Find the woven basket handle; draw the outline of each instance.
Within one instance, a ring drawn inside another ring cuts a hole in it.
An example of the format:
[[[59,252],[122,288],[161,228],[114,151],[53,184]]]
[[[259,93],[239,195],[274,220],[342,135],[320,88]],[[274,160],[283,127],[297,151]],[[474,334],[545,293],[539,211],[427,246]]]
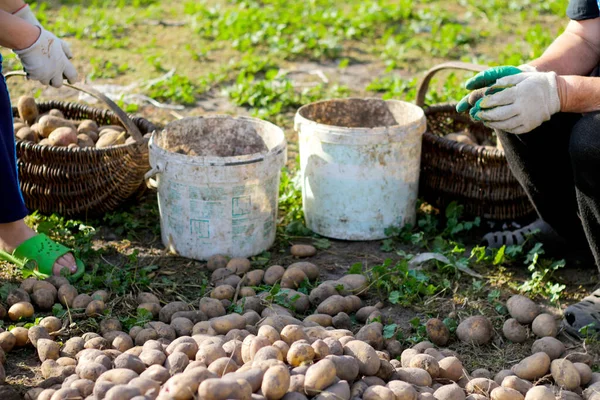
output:
[[[425,104],[425,97],[427,92],[429,88],[429,84],[434,75],[439,71],[448,69],[461,70],[476,72],[480,72],[488,68],[487,66],[470,63],[458,62],[447,62],[438,65],[428,70],[424,78],[419,87],[417,95],[416,103],[419,107],[423,107]]]
[[[83,84],[75,85],[64,82],[64,85],[90,95],[106,104],[115,114],[134,140],[138,143],[143,143],[143,136],[137,127],[120,107],[105,95],[93,88]],[[23,71],[13,71],[5,74],[5,78],[9,78],[13,76],[21,76],[25,77],[28,75]]]

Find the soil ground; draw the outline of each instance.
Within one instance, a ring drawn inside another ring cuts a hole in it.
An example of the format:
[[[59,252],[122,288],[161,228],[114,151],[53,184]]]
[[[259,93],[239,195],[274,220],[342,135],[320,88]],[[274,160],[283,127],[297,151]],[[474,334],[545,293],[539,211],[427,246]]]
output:
[[[292,119],[299,103],[330,96],[336,86],[344,87],[343,96],[396,98],[412,101],[424,71],[442,61],[461,59],[481,63],[508,63],[516,65],[541,54],[566,21],[560,0],[531,5],[529,1],[515,1],[507,8],[504,2],[387,2],[368,2],[383,8],[391,4],[396,13],[411,10],[402,17],[388,18],[363,36],[340,38],[342,51],[332,56],[316,55],[308,50],[300,54],[280,53],[290,39],[285,37],[266,51],[263,42],[255,43],[256,51],[233,49],[235,39],[210,38],[198,26],[205,20],[187,11],[198,3],[146,1],[95,2],[84,8],[72,1],[48,1],[38,15],[48,28],[68,39],[75,51],[74,65],[89,84],[127,86],[134,83],[140,86],[123,90],[123,94],[146,94],[166,104],[181,104],[185,87],[193,87],[192,102],[177,110],[121,103],[124,108],[154,122],[159,128],[180,117],[220,113],[258,116],[274,121],[285,130],[288,146],[289,170],[294,171],[298,147]],[[79,287],[80,292],[105,288],[114,294],[108,306],[111,315],[122,319],[135,318],[135,296],[140,290],[155,292],[163,301],[182,300],[195,303],[205,292],[209,276],[205,263],[168,254],[161,243],[156,193],[149,191],[107,216],[72,223],[59,216],[33,216],[31,224],[47,226],[58,240],[79,247],[92,273]],[[390,304],[387,291],[373,286],[366,303],[385,302],[383,323],[397,325],[407,345],[420,339],[418,326],[431,317],[445,318],[452,315],[458,320],[479,312],[491,318],[497,333],[492,345],[473,348],[455,341],[449,345],[463,356],[466,369],[485,368],[495,371],[509,367],[529,353],[533,339],[519,345],[502,341],[501,327],[506,315],[495,309],[533,275],[522,261],[501,265],[476,265],[482,278],[444,273],[449,285],[430,296],[418,296],[409,304]],[[432,250],[395,241],[391,247],[382,241],[356,242],[329,240],[310,261],[319,266],[322,280],[337,279],[359,262],[364,271],[390,260],[393,266],[408,255]],[[540,284],[533,296],[554,315],[595,288],[598,283],[596,267],[569,263]],[[6,369],[9,383],[22,393],[41,382],[36,354],[31,348],[10,352]],[[282,221],[274,247],[252,260],[256,268],[295,262],[288,249],[292,243],[315,243],[323,238],[295,237],[286,233],[283,221],[292,209],[281,208]],[[8,81],[13,98],[26,93],[44,99],[82,102],[75,90],[46,88],[17,78]],[[443,74],[432,83],[427,102],[455,101],[465,94],[460,85],[466,73]],[[595,358],[596,368],[599,362],[598,341],[577,342],[562,335],[570,351],[590,352]],[[489,228],[484,224],[460,237],[467,255]],[[20,283],[21,274],[8,264],[1,264],[0,287]],[[181,80],[170,81],[158,90],[139,88],[174,68]],[[68,327],[70,335],[97,328],[97,321],[83,319]],[[238,2],[216,0],[197,7],[216,7],[216,15],[239,6]],[[557,302],[551,305],[546,295],[551,282],[567,285]],[[230,95],[235,85],[258,98],[255,104]],[[385,14],[382,8],[372,12],[364,11],[353,20],[365,19],[357,27],[369,25],[369,18]],[[20,67],[10,53],[3,51],[5,72]],[[240,73],[253,74],[262,86],[251,86],[240,78]],[[320,85],[324,88],[313,97],[293,97]],[[80,223],[94,228],[94,235],[86,236],[76,229]],[[272,68],[286,79],[273,82],[266,78]],[[369,89],[369,85],[388,78],[381,90]],[[425,265],[424,270],[433,275],[438,273],[435,266]],[[263,59],[273,64],[267,67],[257,67]],[[321,22],[311,20],[305,26],[320,26]],[[344,7],[351,8],[365,2],[350,2]],[[279,91],[289,81],[292,91]],[[280,112],[269,111],[274,104],[282,107]]]

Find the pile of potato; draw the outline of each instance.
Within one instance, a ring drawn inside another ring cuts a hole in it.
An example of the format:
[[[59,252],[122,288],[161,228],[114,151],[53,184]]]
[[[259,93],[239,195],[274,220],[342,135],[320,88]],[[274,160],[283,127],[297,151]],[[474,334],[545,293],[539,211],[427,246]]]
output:
[[[527,338],[526,323],[540,339],[534,343],[531,356],[517,363],[512,369],[492,372],[484,369],[466,371],[457,353],[444,347],[452,340],[448,328],[438,319],[430,319],[425,326],[430,339],[405,350],[397,339],[384,339],[381,305],[365,306],[361,297],[366,295],[369,281],[363,275],[348,274],[335,281],[322,282],[307,294],[301,292],[305,279],[313,283],[319,276],[318,267],[310,262],[294,262],[286,268],[276,265],[263,270],[253,270],[249,259],[214,256],[206,264],[211,273],[212,290],[195,304],[177,301],[163,305],[155,294],[143,292],[137,295],[137,307],[151,312],[153,321],[125,332],[119,320],[107,317],[101,320],[98,333],[88,333],[60,342],[55,341],[63,329],[60,320],[49,316],[30,329],[18,328],[0,334],[0,346],[6,352],[17,346],[34,345],[41,361],[42,385],[28,392],[25,398],[32,400],[153,400],[300,399],[429,400],[600,400],[600,374],[591,371],[592,356],[584,354],[566,354],[564,345],[556,339],[556,320],[550,320],[527,298],[515,296],[508,301],[507,307],[518,326],[508,320],[503,334],[511,341],[514,337],[505,329],[524,329]],[[70,309],[84,309],[88,317],[101,315],[109,295],[101,290],[91,296],[80,294],[61,277],[44,281],[27,280],[9,296],[9,318],[16,318],[19,308],[26,310],[19,316],[32,316],[34,306],[47,310],[57,300]],[[493,336],[493,326],[484,316],[475,316],[462,321],[457,330],[458,339],[477,345],[488,343]],[[313,256],[317,250],[309,246],[292,248],[295,257]],[[281,291],[256,293],[255,287],[280,284]],[[546,339],[558,341],[563,348],[557,348]],[[6,361],[2,351],[0,361]]]
[[[74,120],[66,119],[61,110],[53,109],[46,113],[40,115],[39,110],[34,98],[29,96],[23,96],[19,99],[17,107],[20,117],[13,120],[16,139],[46,145],[72,148],[93,147],[100,149],[123,144],[133,143],[133,138],[127,136],[125,129],[118,125],[112,125],[98,126],[94,120]]]

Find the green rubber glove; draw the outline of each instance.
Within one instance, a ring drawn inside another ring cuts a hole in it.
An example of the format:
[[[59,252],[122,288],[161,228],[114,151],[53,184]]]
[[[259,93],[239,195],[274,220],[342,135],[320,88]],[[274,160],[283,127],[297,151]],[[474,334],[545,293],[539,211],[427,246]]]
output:
[[[523,72],[523,70],[517,67],[511,66],[500,66],[498,67],[493,67],[479,73],[465,83],[465,88],[469,90],[474,90],[493,85],[497,80],[506,76],[514,75]]]
[[[488,95],[492,95],[499,92],[503,90],[508,87],[495,87],[493,88],[489,88],[485,91],[485,96],[483,97],[478,100],[469,111],[469,113],[472,119],[476,121],[481,121],[481,120],[477,114],[482,110],[481,105],[482,103]],[[458,110],[458,105],[457,108]]]
[[[460,113],[462,113],[468,111],[471,106],[468,100],[470,95],[471,94],[468,94],[464,96],[457,105],[456,107],[456,111]]]

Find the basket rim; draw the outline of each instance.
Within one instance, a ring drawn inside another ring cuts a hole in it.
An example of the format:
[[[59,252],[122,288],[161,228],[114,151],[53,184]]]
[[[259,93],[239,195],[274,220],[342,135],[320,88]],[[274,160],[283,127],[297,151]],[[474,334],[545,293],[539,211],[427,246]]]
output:
[[[109,147],[99,149],[94,147],[72,148],[61,146],[48,146],[19,139],[15,137],[15,145],[31,147],[32,150],[41,151],[41,150],[64,154],[75,153],[88,153],[102,155],[107,154],[115,150],[124,149],[132,149],[136,151],[141,151],[142,154],[149,152],[147,141],[141,143],[135,142],[127,144],[114,145]],[[81,112],[87,113],[102,112],[111,118],[117,116],[114,112],[108,109],[95,107],[85,104],[74,102],[49,100],[51,101],[44,101],[36,102],[38,106],[46,107],[50,107],[61,110],[72,106],[79,107]],[[155,132],[158,129],[154,123],[145,118],[131,114],[128,115],[136,126],[140,125],[139,122],[145,122],[151,125],[151,129],[143,133],[144,134]],[[13,113],[17,108],[13,106]],[[125,126],[123,130],[127,130]],[[95,119],[91,117],[88,119]]]
[[[480,145],[475,145],[467,143],[462,143],[449,139],[444,136],[440,136],[430,131],[428,126],[423,136],[435,141],[436,141],[446,150],[459,153],[465,151],[478,157],[482,157],[500,161],[505,160],[505,154],[503,150],[496,148],[490,149]],[[455,111],[455,107],[459,103],[455,102],[449,102],[445,103],[440,103],[432,105],[427,105],[423,107],[426,118],[428,118],[437,112]],[[480,124],[470,120],[469,125],[475,125]]]

